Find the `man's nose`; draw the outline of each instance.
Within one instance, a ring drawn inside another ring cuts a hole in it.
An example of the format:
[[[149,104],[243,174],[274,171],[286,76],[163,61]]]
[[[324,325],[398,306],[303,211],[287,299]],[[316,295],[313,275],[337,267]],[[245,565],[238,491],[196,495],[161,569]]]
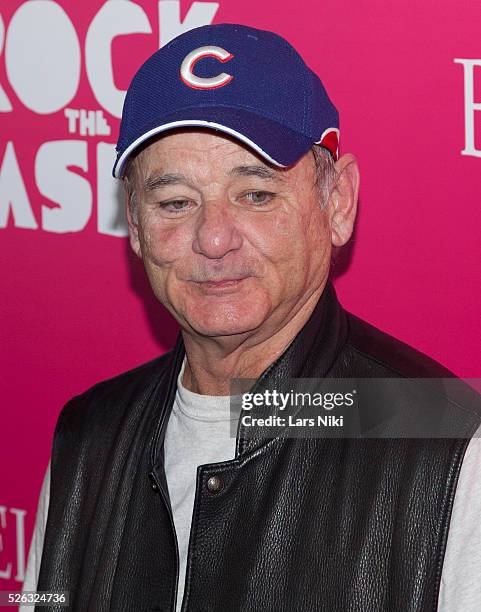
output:
[[[219,200],[210,200],[204,202],[201,213],[197,219],[194,235],[193,246],[194,252],[213,259],[217,259],[221,258],[231,251],[239,249],[242,244],[242,239],[237,227],[235,211],[232,210],[232,206],[227,202]]]

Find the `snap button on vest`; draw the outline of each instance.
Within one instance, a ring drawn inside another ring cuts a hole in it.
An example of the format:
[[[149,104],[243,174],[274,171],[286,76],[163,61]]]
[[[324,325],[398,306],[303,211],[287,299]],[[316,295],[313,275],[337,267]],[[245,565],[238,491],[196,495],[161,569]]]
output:
[[[207,489],[212,493],[217,493],[221,491],[224,487],[224,483],[220,476],[216,475],[215,476],[211,476],[207,481]]]
[[[158,486],[155,480],[154,474],[151,471],[148,475],[149,479],[151,482],[151,486],[154,491],[157,491],[159,487]]]

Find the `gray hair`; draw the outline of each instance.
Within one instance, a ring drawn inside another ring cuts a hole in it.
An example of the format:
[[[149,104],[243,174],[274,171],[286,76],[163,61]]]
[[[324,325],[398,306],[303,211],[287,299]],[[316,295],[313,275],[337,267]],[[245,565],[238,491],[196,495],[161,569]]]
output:
[[[338,175],[334,159],[327,149],[319,145],[314,144],[311,149],[314,158],[315,166],[315,185],[318,191],[321,210],[325,208],[338,179]],[[123,183],[128,200],[128,205],[134,222],[137,222],[137,202],[135,181],[138,176],[138,155],[134,155],[127,160],[123,176]]]
[[[130,211],[134,223],[137,223],[137,201],[136,182],[136,178],[138,175],[138,154],[135,154],[128,158],[125,167],[122,178],[122,181],[127,199],[127,205]]]
[[[315,180],[315,184],[318,190],[321,209],[326,207],[331,194],[337,183],[338,177],[338,173],[335,164],[335,160],[331,154],[325,147],[315,144],[311,149],[314,157],[316,177]]]

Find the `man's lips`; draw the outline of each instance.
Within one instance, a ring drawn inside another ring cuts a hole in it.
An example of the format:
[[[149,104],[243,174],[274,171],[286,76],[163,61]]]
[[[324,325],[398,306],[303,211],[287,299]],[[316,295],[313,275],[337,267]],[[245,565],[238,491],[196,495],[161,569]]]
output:
[[[238,279],[232,278],[234,279],[225,279],[217,281],[205,281],[201,284],[208,286],[225,286],[227,285],[236,283],[244,279]]]
[[[236,289],[247,277],[243,277],[239,278],[228,278],[216,281],[209,281],[195,282],[202,290],[213,291],[219,291],[232,289]]]

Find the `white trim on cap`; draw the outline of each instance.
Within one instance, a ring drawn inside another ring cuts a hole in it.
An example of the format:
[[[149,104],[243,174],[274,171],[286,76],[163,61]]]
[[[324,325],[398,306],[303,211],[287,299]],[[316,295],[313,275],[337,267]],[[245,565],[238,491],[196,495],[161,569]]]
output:
[[[279,167],[288,167],[278,162],[268,155],[264,150],[251,140],[242,134],[224,125],[204,120],[178,120],[154,128],[145,133],[128,146],[115,165],[114,172],[115,178],[120,178],[124,163],[132,151],[149,138],[168,129],[185,126],[202,126],[220,130],[237,138],[255,150],[269,162]]]

